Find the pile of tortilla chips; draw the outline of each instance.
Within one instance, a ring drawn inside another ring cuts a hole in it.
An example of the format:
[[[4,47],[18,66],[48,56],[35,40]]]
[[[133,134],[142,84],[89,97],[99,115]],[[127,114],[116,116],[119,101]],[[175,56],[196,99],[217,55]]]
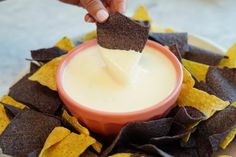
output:
[[[30,59],[30,71],[21,79],[10,88],[8,95],[3,96],[0,102],[0,150],[5,154],[13,156],[44,157],[100,157],[154,157],[158,156],[167,157],[206,157],[211,156],[220,149],[226,149],[236,135],[236,44],[229,49],[225,56],[188,44],[188,33],[174,33],[173,29],[168,28],[164,29],[151,23],[151,19],[145,7],[140,6],[134,14],[133,19],[141,23],[145,23],[151,25],[151,32],[148,38],[169,48],[182,64],[184,77],[181,92],[176,102],[176,106],[167,116],[162,118],[139,122],[132,122],[123,127],[117,136],[113,138],[101,137],[101,135],[91,134],[89,130],[78,122],[76,118],[71,115],[58,96],[55,77],[57,68],[60,62],[74,46],[69,38],[65,37],[58,41],[54,46],[50,48],[31,51],[32,59]],[[82,37],[82,42],[96,38],[96,31],[93,31]]]

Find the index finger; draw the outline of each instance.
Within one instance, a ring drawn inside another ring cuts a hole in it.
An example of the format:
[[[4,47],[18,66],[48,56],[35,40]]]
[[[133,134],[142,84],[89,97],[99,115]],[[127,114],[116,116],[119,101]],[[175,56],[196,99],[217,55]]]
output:
[[[81,0],[80,2],[84,8],[88,11],[90,15],[94,17],[95,20],[96,18],[96,21],[100,22],[104,22],[108,17],[109,15],[106,9],[103,4],[100,0]]]

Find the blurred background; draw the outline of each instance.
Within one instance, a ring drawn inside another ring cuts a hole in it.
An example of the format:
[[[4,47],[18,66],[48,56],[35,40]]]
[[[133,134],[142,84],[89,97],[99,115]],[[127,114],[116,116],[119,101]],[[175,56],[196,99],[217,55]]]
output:
[[[83,19],[86,12],[78,7],[64,4],[56,0],[7,0],[0,2],[0,86],[0,97],[6,91],[19,73],[26,67],[27,63],[25,59],[30,57],[30,50],[42,48],[50,47],[63,36],[67,36],[71,38],[77,38],[89,31],[94,30],[96,25],[85,23]],[[145,5],[149,10],[149,12],[154,22],[162,27],[171,27],[177,30],[185,31],[199,35],[207,38],[227,49],[229,47],[234,43],[236,43],[236,12],[235,8],[236,4],[236,0],[153,0],[128,0],[128,6],[127,15],[131,16],[136,8],[141,4]]]

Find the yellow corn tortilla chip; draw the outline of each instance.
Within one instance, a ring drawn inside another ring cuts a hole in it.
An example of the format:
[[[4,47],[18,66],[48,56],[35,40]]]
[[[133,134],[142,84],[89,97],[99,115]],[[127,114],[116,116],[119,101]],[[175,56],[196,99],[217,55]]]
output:
[[[19,102],[18,102],[9,96],[5,95],[5,97],[4,95],[0,101],[1,102],[6,104],[11,105],[18,108],[22,109],[26,107],[27,107],[27,106]]]
[[[81,125],[75,117],[69,115],[67,111],[65,110],[64,110],[62,115],[63,119],[64,119],[75,128],[75,130],[81,133],[89,136],[89,134],[90,134],[88,129]],[[96,152],[97,151],[99,153],[100,153],[102,148],[102,144],[97,141],[93,144],[92,145],[92,146]]]
[[[7,115],[5,111],[4,106],[0,104],[0,136],[10,122],[10,120]]]
[[[194,86],[195,82],[188,70],[184,67],[183,68],[183,84],[187,86],[192,87]]]
[[[236,127],[234,128],[233,128],[223,141],[220,145],[221,148],[224,149],[230,144],[230,141],[231,143],[234,138],[236,134]]]
[[[180,94],[178,98],[177,103],[180,106],[190,106],[195,108],[202,112],[208,118],[212,116],[216,111],[222,110],[229,105],[229,103],[228,101],[224,101],[213,95],[211,95],[201,90],[199,90],[195,88],[190,88],[186,86],[183,86]]]
[[[89,32],[80,38],[80,40],[84,42],[85,41],[91,40],[96,38],[97,37],[97,33],[95,29],[94,31]]]
[[[150,32],[157,33],[171,33],[175,32],[174,29],[170,28],[171,27],[166,28],[162,28],[159,26],[155,24],[151,24],[150,31]]]
[[[171,33],[175,32],[173,28],[168,27],[163,30],[167,33]]]
[[[195,78],[199,81],[204,81],[205,83],[206,75],[208,71],[209,66],[205,64],[198,63],[193,61],[185,60],[187,59],[182,59],[182,62],[183,64]]]
[[[147,9],[142,5],[140,5],[137,9],[132,17],[134,20],[142,21],[146,21],[150,22],[151,21],[151,17],[150,17]]]
[[[201,121],[202,120],[199,121],[194,123],[188,126],[187,127],[188,131],[189,130],[197,126]],[[184,136],[182,140],[186,143],[188,142],[192,133],[187,134],[186,136]]]
[[[75,130],[83,134],[88,135],[89,135],[89,130],[81,125],[75,117],[69,115],[67,111],[65,110],[64,110],[62,115],[62,119],[63,118],[75,128]]]
[[[30,75],[29,80],[33,81],[37,81],[38,82],[42,85],[46,86],[52,90],[57,91],[56,78],[57,69],[60,63],[65,56],[65,55],[58,57],[45,64],[31,76]]]
[[[67,37],[63,37],[62,39],[58,41],[55,45],[56,46],[62,49],[62,50],[69,51],[73,49],[74,47],[74,46],[71,40]]]
[[[39,157],[42,157],[45,151],[52,146],[57,143],[61,141],[67,136],[71,133],[70,130],[67,129],[63,127],[57,127],[53,129],[53,130],[47,138],[43,147],[43,148],[40,153]]]
[[[83,153],[89,146],[96,142],[96,140],[89,136],[82,134],[79,135],[74,133],[70,133],[70,134],[64,137],[61,141],[54,144],[45,150],[43,147],[44,151],[45,152],[41,152],[39,157],[59,157],[57,156],[64,157],[77,157]],[[45,146],[48,145],[47,142],[49,138],[52,139],[56,138],[57,136],[58,132],[57,134],[53,134],[54,138],[50,137],[50,136],[53,136],[50,134],[47,140],[46,141]],[[59,137],[63,137],[63,134],[62,136]],[[59,133],[60,135],[60,132]]]
[[[151,24],[150,31],[151,32],[156,33],[160,32],[164,33],[166,31],[164,29],[159,26],[155,24]]]
[[[99,142],[97,141],[93,144],[92,145],[93,149],[98,153],[102,153],[101,152],[103,145]]]
[[[230,105],[236,107],[236,102],[235,102]]]
[[[236,44],[233,45],[233,46],[229,48],[226,54],[226,56],[230,57],[228,58],[224,58],[220,61],[219,66],[221,67],[226,66],[232,68],[236,67]]]
[[[119,153],[115,154],[108,157],[131,157],[133,155],[130,153]]]

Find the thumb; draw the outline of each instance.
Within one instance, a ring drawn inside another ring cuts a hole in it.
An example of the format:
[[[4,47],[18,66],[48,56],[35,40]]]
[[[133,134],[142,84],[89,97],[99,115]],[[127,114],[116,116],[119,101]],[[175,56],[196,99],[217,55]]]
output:
[[[96,18],[96,21],[100,22],[104,22],[109,16],[109,15],[103,4],[100,0],[81,0],[80,2],[84,8],[88,11],[90,15],[94,17],[95,20]]]

